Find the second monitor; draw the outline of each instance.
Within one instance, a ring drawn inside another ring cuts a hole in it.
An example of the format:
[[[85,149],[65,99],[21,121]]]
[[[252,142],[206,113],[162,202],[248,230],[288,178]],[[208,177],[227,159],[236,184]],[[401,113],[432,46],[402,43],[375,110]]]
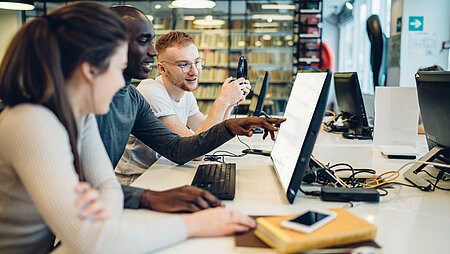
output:
[[[264,103],[268,88],[269,84],[269,74],[266,70],[262,81],[260,76],[258,79],[255,88],[254,87],[252,98],[249,107],[248,116],[256,116],[265,115],[267,114],[263,111]]]
[[[336,99],[340,113],[338,116],[342,117],[344,125],[347,130],[343,132],[343,136],[349,138],[368,139],[372,139],[372,131],[368,124],[367,117],[362,96],[358,77],[356,72],[350,72],[346,73],[335,73],[334,76]]]

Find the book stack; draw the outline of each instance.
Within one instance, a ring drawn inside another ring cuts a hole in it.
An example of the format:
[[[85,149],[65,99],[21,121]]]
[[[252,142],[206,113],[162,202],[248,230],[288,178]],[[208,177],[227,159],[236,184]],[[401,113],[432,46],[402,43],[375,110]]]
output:
[[[206,68],[204,69],[203,69],[200,75],[200,83],[203,82],[212,82],[223,83],[228,76],[228,71],[227,69],[213,68]]]
[[[204,58],[206,61],[207,66],[227,66],[228,56],[228,52],[222,52],[215,50],[201,50],[200,52],[199,50],[200,57]]]
[[[286,86],[279,85],[275,86],[269,86],[267,93],[267,98],[276,99],[284,99],[289,98],[291,88],[290,86]]]
[[[193,92],[193,93],[196,98],[196,99],[203,100],[213,100],[219,96],[221,89],[221,85],[201,85],[194,91]]]
[[[256,65],[289,65],[292,60],[292,52],[251,52],[247,54],[247,58],[249,62],[249,64]]]
[[[324,248],[331,246],[336,246],[353,243],[373,240],[376,236],[377,231],[377,227],[345,210],[341,208],[332,209],[338,214],[337,218],[313,232],[309,234],[304,233],[284,228],[280,226],[282,221],[290,219],[298,215],[269,217],[259,217],[257,220],[257,227],[255,231],[255,235],[277,251],[285,253],[293,253]]]
[[[273,70],[269,70],[270,79],[269,82],[275,82],[292,83],[292,70],[284,70],[277,69]],[[253,81],[256,80],[257,80],[258,74],[260,70],[252,69],[250,69],[249,72],[249,80]]]

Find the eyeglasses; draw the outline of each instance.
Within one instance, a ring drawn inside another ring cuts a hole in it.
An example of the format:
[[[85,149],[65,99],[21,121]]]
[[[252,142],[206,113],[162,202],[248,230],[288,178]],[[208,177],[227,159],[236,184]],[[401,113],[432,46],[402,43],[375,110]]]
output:
[[[172,63],[165,61],[161,61],[161,63],[167,63],[171,65],[179,67],[183,73],[190,73],[188,72],[192,69],[192,65],[193,65],[198,69],[196,70],[201,70],[205,67],[206,63],[206,60],[203,58],[199,58],[194,62],[190,62],[186,61],[178,63]]]

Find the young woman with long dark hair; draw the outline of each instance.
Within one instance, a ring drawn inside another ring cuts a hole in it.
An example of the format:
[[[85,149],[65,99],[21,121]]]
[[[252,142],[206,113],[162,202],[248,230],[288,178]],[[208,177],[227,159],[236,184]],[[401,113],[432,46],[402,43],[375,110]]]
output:
[[[42,17],[36,18],[23,26],[14,37],[0,65],[0,97],[7,106],[0,115],[0,253],[47,253],[52,250],[55,234],[63,244],[56,251],[66,250],[72,253],[141,253],[151,251],[191,237],[224,235],[247,230],[254,225],[254,221],[240,213],[223,208],[214,208],[191,214],[169,216],[156,221],[153,213],[146,211],[138,211],[131,213],[123,213],[123,194],[99,134],[94,114],[106,114],[114,94],[124,85],[123,72],[127,65],[127,39],[125,27],[119,18],[104,7],[94,3],[80,2],[63,6]],[[81,180],[87,182],[100,193],[98,198],[103,204],[102,209],[109,214],[109,219],[98,221],[80,218],[75,203],[79,196],[74,190]]]

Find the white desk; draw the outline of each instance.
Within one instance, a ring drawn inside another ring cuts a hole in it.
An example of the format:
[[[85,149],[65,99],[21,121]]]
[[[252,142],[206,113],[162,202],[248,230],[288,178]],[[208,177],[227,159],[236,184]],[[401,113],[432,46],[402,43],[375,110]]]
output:
[[[383,247],[383,253],[450,253],[450,247],[446,241],[450,241],[450,193],[439,190],[432,192],[423,192],[416,188],[402,187],[399,194],[399,187],[389,191],[389,195],[381,198],[381,202],[377,204],[362,204],[349,210],[379,227],[376,242]],[[308,207],[326,208],[343,207],[346,203],[323,202],[319,199],[306,197],[299,192],[292,206],[287,202],[272,166],[270,158],[256,155],[248,155],[242,158],[227,158],[226,162],[237,162],[236,196],[233,201],[225,202],[228,208],[236,209],[250,215],[272,215],[293,214]],[[313,153],[315,157],[323,162],[337,163],[342,162],[348,163],[355,167],[367,167],[375,169],[380,173],[397,169],[407,161],[403,160],[388,160],[377,149],[372,147],[372,141],[364,140],[359,141],[344,139],[338,134],[332,134],[321,132],[317,140]],[[161,190],[168,189],[190,184],[198,164],[208,162],[191,162],[180,167],[163,158],[153,165],[149,170],[136,180],[133,186]],[[235,253],[233,237],[219,237],[221,238],[190,239],[182,243],[163,249],[158,253]],[[253,148],[272,149],[272,140],[261,141],[261,135],[255,135],[251,138],[244,137],[240,138]],[[246,147],[235,138],[218,149],[239,153]],[[423,155],[426,151],[426,145],[424,136],[419,134],[418,151]],[[450,189],[450,182],[445,183],[441,181],[440,185]],[[397,181],[408,183],[401,175]],[[155,212],[155,217],[168,215]],[[435,172],[433,168],[427,168],[428,171]]]

